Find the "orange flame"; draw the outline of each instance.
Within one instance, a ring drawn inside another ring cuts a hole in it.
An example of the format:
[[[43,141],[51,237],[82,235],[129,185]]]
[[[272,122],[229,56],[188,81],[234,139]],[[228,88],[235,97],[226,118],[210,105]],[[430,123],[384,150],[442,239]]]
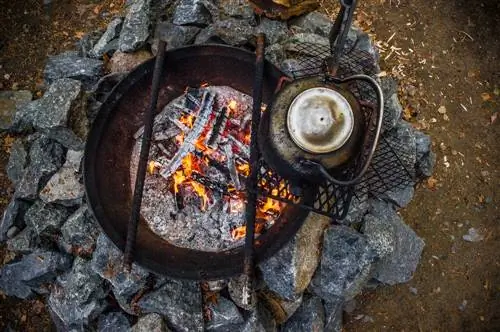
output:
[[[245,163],[241,164],[237,164],[237,166],[236,167],[238,172],[246,177],[248,177],[250,173],[250,165],[248,163]]]
[[[234,240],[239,240],[245,237],[246,235],[246,225],[245,225],[234,228],[231,232],[231,235]],[[265,227],[264,223],[256,223],[255,226],[255,235],[260,235],[264,229]]]
[[[231,100],[228,104],[228,108],[232,111],[235,111],[236,110],[238,105],[236,100]]]

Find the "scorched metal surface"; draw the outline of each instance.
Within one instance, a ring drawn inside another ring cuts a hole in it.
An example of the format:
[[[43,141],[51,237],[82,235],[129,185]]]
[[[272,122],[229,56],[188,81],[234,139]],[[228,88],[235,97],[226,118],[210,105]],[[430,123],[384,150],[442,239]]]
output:
[[[124,250],[132,198],[130,183],[130,152],[135,141],[133,135],[142,124],[143,115],[147,107],[151,90],[151,77],[154,65],[154,58],[137,67],[125,77],[112,91],[103,104],[90,132],[86,146],[84,164],[84,179],[87,198],[90,207],[103,230],[120,249]],[[241,49],[219,45],[203,45],[186,47],[167,52],[159,98],[157,111],[173,99],[181,95],[187,86],[198,86],[203,83],[211,85],[227,85],[247,94],[252,94],[252,78],[254,73],[255,55]],[[182,248],[171,245],[152,232],[141,217],[138,229],[137,242],[134,257],[137,263],[158,273],[182,278],[197,279],[212,279],[226,277],[243,272],[243,247],[217,252],[207,252]],[[256,242],[255,253],[257,262],[271,256],[292,238],[301,225],[308,212],[290,204],[286,209],[280,219],[264,234]],[[270,63],[266,61],[263,91],[263,103],[270,103],[279,81],[284,75]]]

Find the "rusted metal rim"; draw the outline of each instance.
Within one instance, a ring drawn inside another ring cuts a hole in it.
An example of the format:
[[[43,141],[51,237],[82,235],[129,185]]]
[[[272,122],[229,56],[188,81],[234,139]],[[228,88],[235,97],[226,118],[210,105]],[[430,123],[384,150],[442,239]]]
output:
[[[84,167],[84,180],[87,200],[90,208],[105,234],[123,251],[125,247],[128,220],[132,202],[132,194],[130,186],[130,152],[135,142],[133,135],[142,124],[143,115],[149,101],[154,58],[139,66],[131,72],[116,85],[103,104],[89,134],[85,150]],[[254,72],[255,54],[237,48],[219,45],[201,45],[176,49],[166,53],[158,102],[159,110],[173,99],[183,94],[186,86],[198,86],[202,83],[213,85],[228,85],[246,94],[252,94],[252,77]],[[241,273],[243,269],[244,253],[243,246],[229,250],[218,252],[207,252],[176,247],[168,243],[152,232],[141,217],[138,227],[135,255],[135,262],[155,272],[179,278],[196,279],[215,279],[228,277]],[[288,206],[282,217],[264,234],[259,237],[255,249],[255,258],[257,263],[276,253],[299,229],[308,212],[295,206]],[[267,61],[264,69],[263,102],[269,104],[273,97],[273,93],[279,81],[284,75]],[[314,190],[306,187],[303,198],[310,200],[314,197]]]

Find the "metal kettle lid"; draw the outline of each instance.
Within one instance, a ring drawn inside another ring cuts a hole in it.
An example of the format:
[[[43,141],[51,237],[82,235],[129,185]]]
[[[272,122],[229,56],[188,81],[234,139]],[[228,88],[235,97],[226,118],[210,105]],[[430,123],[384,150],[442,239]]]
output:
[[[351,106],[344,96],[338,92],[332,89],[323,87],[315,87],[306,90],[297,95],[290,105],[287,116],[287,125],[288,131],[294,143],[304,150],[310,153],[321,154],[332,152],[342,147],[347,141],[353,132],[354,124],[354,115]]]

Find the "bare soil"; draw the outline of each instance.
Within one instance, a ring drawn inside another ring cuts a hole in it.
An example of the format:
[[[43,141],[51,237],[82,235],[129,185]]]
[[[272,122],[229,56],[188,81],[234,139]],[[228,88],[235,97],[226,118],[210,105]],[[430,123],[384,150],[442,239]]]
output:
[[[371,33],[382,48],[381,67],[389,75],[396,76],[400,81],[400,98],[405,109],[404,116],[414,125],[432,136],[437,162],[433,177],[418,186],[414,200],[401,213],[405,220],[426,242],[421,262],[412,281],[406,284],[366,291],[358,297],[356,309],[345,317],[345,331],[500,331],[500,265],[498,172],[499,156],[499,121],[497,117],[500,95],[500,3],[495,0],[430,0],[361,0],[356,17],[358,25]],[[39,0],[14,1],[0,0],[0,89],[27,88],[40,96],[42,87],[41,75],[47,55],[74,48],[74,44],[86,32],[102,27],[123,5],[123,0],[53,0],[52,11],[46,11]],[[10,325],[15,331],[48,331],[52,329],[49,316],[40,299],[21,301],[0,295],[0,331]],[[10,137],[0,134],[0,212],[5,208],[12,191],[5,173]],[[485,236],[481,242],[466,242],[461,238],[472,226]],[[322,0],[322,11],[333,16],[336,1]],[[12,255],[0,246],[0,266],[12,259]]]

